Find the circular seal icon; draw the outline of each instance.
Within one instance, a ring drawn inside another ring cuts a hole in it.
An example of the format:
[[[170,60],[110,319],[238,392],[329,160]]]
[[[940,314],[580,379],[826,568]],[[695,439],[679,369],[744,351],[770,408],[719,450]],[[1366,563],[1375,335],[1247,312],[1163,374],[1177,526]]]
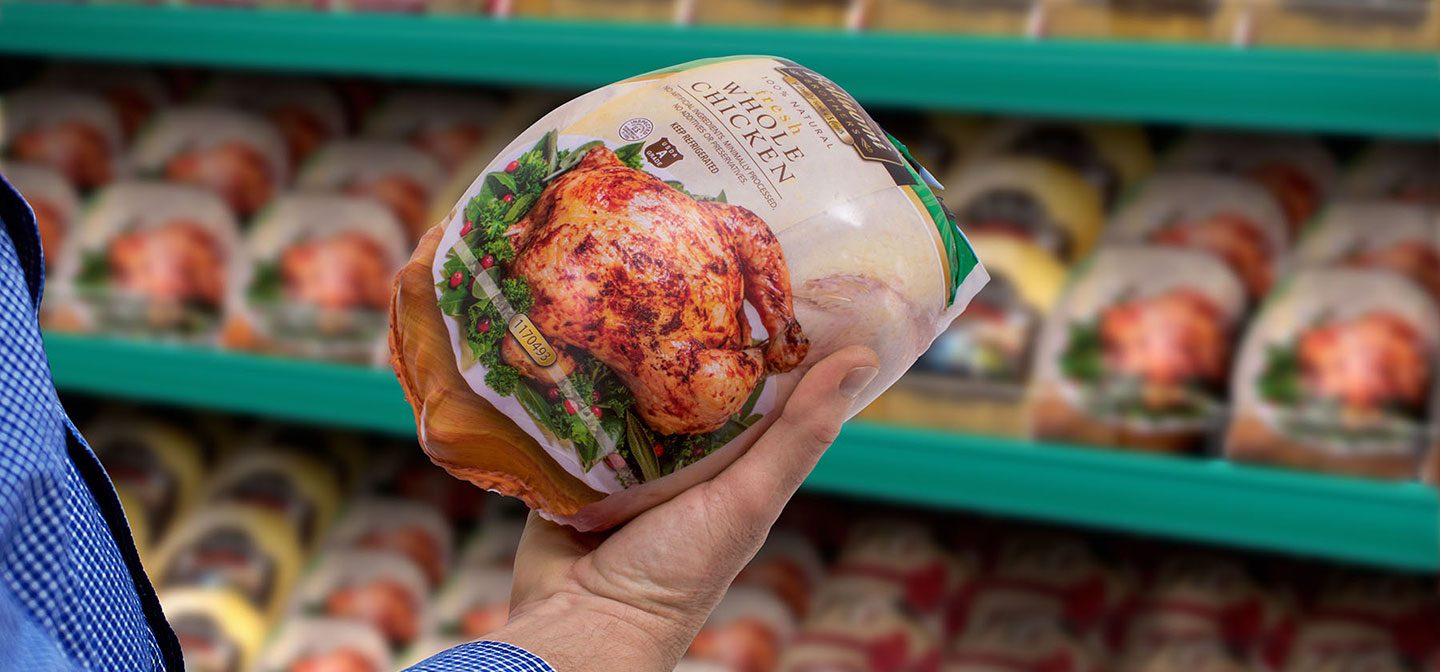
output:
[[[653,122],[646,118],[632,118],[621,125],[619,129],[619,136],[624,140],[630,142],[637,142],[643,140],[651,135],[654,129]]]

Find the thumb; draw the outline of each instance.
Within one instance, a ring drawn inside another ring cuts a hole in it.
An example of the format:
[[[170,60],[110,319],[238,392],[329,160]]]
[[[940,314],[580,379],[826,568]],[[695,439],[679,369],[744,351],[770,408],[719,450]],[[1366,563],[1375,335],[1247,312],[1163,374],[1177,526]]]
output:
[[[878,374],[878,356],[868,348],[851,346],[834,353],[813,366],[805,375],[790,396],[780,416],[749,450],[708,484],[723,501],[731,502],[742,522],[767,526],[771,524],[837,436],[857,397]]]

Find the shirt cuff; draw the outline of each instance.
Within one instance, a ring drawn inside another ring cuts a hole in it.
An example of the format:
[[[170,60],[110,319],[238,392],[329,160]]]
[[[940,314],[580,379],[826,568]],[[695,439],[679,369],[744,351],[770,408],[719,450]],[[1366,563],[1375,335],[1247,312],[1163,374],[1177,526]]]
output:
[[[523,649],[507,643],[491,641],[481,641],[466,644],[449,649],[408,668],[406,672],[556,672],[545,661]]]

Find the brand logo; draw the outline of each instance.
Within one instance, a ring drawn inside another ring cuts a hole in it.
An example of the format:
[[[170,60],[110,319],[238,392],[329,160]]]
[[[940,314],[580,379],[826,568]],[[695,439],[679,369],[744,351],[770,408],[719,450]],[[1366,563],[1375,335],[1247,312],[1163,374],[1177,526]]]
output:
[[[850,95],[826,78],[806,68],[795,66],[777,67],[787,83],[805,98],[808,103],[818,112],[843,143],[852,146],[862,158],[903,167],[903,159],[880,128]]]
[[[509,320],[508,329],[528,355],[536,364],[542,367],[547,367],[555,364],[557,360],[557,353],[526,315],[517,313]]]

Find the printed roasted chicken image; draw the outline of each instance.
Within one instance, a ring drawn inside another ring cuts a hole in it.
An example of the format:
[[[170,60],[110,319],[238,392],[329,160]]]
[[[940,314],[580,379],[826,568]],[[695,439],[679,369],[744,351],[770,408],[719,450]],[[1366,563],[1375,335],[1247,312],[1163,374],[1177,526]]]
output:
[[[385,249],[371,237],[359,231],[345,231],[331,237],[309,240],[285,249],[280,258],[280,271],[286,295],[292,300],[326,309],[363,308],[383,311],[389,301],[390,285],[389,275],[393,265]]]
[[[1429,392],[1430,378],[1430,361],[1422,338],[1416,327],[1400,316],[1384,312],[1373,312],[1354,319],[1318,326],[1303,333],[1298,342],[1296,351],[1305,389],[1313,396],[1338,402],[1348,415],[1370,416],[1387,408],[1421,411]]]
[[[195,302],[210,308],[218,307],[223,296],[225,276],[224,254],[215,238],[198,222],[177,220],[156,227],[136,229],[117,236],[111,244],[107,257],[117,288],[152,299],[177,303]]]
[[[242,142],[233,141],[176,155],[165,165],[165,175],[169,180],[208,187],[221,195],[240,217],[247,217],[259,211],[274,195],[276,176],[271,173],[265,158],[253,148]]]
[[[1390,270],[1409,278],[1419,284],[1436,299],[1440,301],[1440,252],[1430,240],[1403,240],[1387,247],[1358,251],[1343,261],[1349,266]]]
[[[512,271],[530,282],[536,297],[530,319],[556,347],[586,351],[613,369],[634,393],[639,412],[651,429],[663,434],[694,434],[716,430],[737,412],[764,376],[793,370],[807,354],[809,344],[794,314],[789,277],[780,245],[765,222],[745,208],[694,199],[646,173],[623,164],[608,148],[596,147],[573,170],[549,184],[528,215],[514,226],[516,256]],[[504,359],[529,377],[550,382],[512,338],[506,338]],[[748,300],[770,336],[764,344],[753,345],[744,306]],[[560,367],[572,370],[574,361],[562,356]]]
[[[1201,249],[1210,252],[1225,262],[1243,281],[1251,297],[1261,297],[1268,291],[1273,280],[1272,261],[1276,251],[1272,249],[1264,232],[1245,216],[1238,213],[1220,212],[1198,221],[1182,222],[1157,231],[1151,237],[1151,241],[1163,245]]]
[[[1117,374],[1138,378],[1143,384],[1142,394],[1146,405],[1153,408],[1166,408],[1179,401],[1176,397],[1184,385],[1193,381],[1211,382],[1223,379],[1229,360],[1228,326],[1220,309],[1202,293],[1184,289],[1178,289],[1157,296],[1120,303],[1104,311],[1100,318],[1098,330],[1107,366]]]

